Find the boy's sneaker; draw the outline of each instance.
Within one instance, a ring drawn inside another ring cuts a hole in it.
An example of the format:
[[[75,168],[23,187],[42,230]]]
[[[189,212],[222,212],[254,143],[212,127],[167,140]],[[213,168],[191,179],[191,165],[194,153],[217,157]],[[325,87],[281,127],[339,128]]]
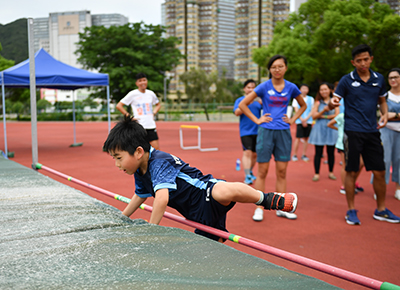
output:
[[[357,210],[351,209],[353,210],[348,210],[346,215],[345,217],[347,224],[352,225],[360,225],[361,223],[357,216]]]
[[[264,210],[260,208],[256,208],[256,209],[252,218],[253,218],[254,221],[261,221],[263,220],[263,216]]]
[[[346,194],[346,192],[344,186],[341,186],[339,191],[340,191],[341,194]]]
[[[276,215],[279,217],[284,217],[288,219],[297,219],[297,215],[293,213],[286,212],[279,210],[277,212],[276,210]]]
[[[296,155],[293,155],[292,160],[293,161],[298,161],[298,159]]]
[[[376,209],[373,216],[374,219],[382,221],[386,221],[392,223],[400,223],[400,217],[395,216],[391,211],[386,208],[384,211],[379,211]]]
[[[308,162],[310,160],[307,156],[303,155],[301,158],[303,161]]]
[[[356,194],[358,192],[363,192],[364,190],[359,184],[357,181],[355,184],[355,190]]]
[[[250,175],[246,175],[244,182],[245,184],[249,185],[253,183],[253,180]]]
[[[284,205],[282,209],[279,210],[286,212],[291,213],[295,212],[296,208],[297,208],[298,198],[296,194],[294,193],[274,193],[283,197],[284,197]]]
[[[250,171],[250,176],[253,181],[256,180],[256,176],[253,176],[255,175],[251,172]]]

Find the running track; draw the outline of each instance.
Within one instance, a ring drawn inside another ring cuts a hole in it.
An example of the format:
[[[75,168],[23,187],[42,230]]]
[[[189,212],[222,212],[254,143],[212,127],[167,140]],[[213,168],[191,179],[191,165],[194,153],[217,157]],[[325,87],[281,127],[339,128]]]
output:
[[[251,219],[255,206],[248,204],[238,204],[228,213],[227,226],[230,232],[277,248],[378,280],[400,285],[400,224],[392,224],[376,221],[372,217],[375,204],[369,173],[363,171],[359,180],[365,191],[356,195],[356,204],[362,226],[350,226],[345,223],[344,216],[347,209],[344,195],[339,194],[340,180],[334,181],[327,178],[328,172],[327,165],[321,164],[321,177],[319,182],[312,182],[313,170],[312,162],[289,162],[287,177],[288,181],[288,191],[296,192],[299,196],[298,219],[294,221],[276,217],[274,212],[265,212],[264,221],[257,223]],[[71,122],[38,122],[39,163],[76,178],[113,192],[131,198],[133,189],[133,178],[119,171],[114,165],[113,159],[106,153],[102,151],[102,145],[107,136],[108,124],[104,122],[76,122],[76,142],[84,142],[82,147],[69,147],[73,142],[73,126]],[[243,173],[235,170],[235,161],[242,156],[237,123],[189,123],[189,125],[200,125],[202,130],[202,147],[218,147],[220,151],[210,152],[201,152],[197,150],[182,150],[179,145],[179,128],[182,122],[157,122],[161,149],[177,156],[206,173],[212,173],[215,177],[231,181],[243,181]],[[12,160],[30,168],[32,162],[31,147],[31,125],[27,122],[7,122],[8,151],[14,152],[16,156]],[[366,289],[361,286],[228,241],[226,245],[297,272],[312,276],[345,289]],[[125,204],[73,183],[69,182],[44,171],[39,172],[79,190],[122,210]],[[388,185],[386,204],[395,214],[400,215],[400,202],[394,198],[394,183]],[[194,145],[197,139],[197,130],[185,128],[184,135],[185,146]],[[274,164],[272,161],[266,183],[266,190],[274,191]],[[193,229],[163,218],[161,225],[182,228],[193,232]],[[149,219],[150,213],[140,210],[131,217]],[[339,178],[340,168],[338,155],[336,155],[335,174]],[[4,150],[4,134],[0,134],[0,149]],[[308,147],[308,156],[312,159],[314,151],[313,145]],[[152,199],[147,199],[146,204],[152,205]],[[178,214],[173,209],[167,209],[170,213]]]

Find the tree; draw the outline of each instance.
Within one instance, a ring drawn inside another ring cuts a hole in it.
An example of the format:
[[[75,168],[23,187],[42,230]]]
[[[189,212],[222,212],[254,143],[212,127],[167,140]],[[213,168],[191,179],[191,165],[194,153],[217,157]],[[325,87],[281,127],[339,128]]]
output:
[[[110,78],[110,92],[114,100],[118,101],[123,97],[131,90],[135,89],[135,75],[140,72],[144,72],[147,76],[149,81],[148,87],[155,92],[161,94],[163,93],[163,84],[164,72],[172,70],[179,62],[183,56],[177,48],[175,48],[179,41],[176,37],[172,37],[164,38],[165,28],[159,25],[146,25],[141,22],[127,24],[123,26],[113,26],[106,28],[103,26],[94,26],[85,28],[84,32],[79,34],[78,50],[75,52],[79,56],[78,61],[87,69],[93,69],[103,73],[108,73]],[[104,98],[104,92],[95,96]]]
[[[0,71],[2,71],[8,68],[13,66],[15,62],[13,60],[9,60],[5,58],[0,55]],[[0,52],[2,51],[2,47],[0,42]]]
[[[207,103],[212,96],[212,93],[210,92],[210,88],[214,81],[215,77],[207,74],[204,70],[191,67],[189,71],[186,72],[179,76],[181,81],[184,83],[186,92],[188,99],[196,103],[196,102],[203,103]]]
[[[254,51],[253,60],[259,65],[265,68],[269,58],[276,54],[284,54],[288,59],[288,65],[289,69],[285,76],[289,80],[299,83],[303,82],[310,83],[316,80],[333,82],[338,80],[346,73],[354,69],[350,62],[352,49],[359,44],[365,43],[371,46],[375,57],[371,68],[385,74],[393,67],[399,66],[400,56],[398,52],[400,48],[400,16],[390,9],[389,5],[376,2],[372,0],[349,0],[345,1],[333,0],[309,0],[300,6],[298,13],[292,13],[286,21],[278,24],[275,29],[273,39],[268,47],[263,47]]]
[[[233,102],[233,95],[232,90],[234,90],[233,86],[226,78],[226,70],[223,70],[221,78],[216,70],[210,74],[207,74],[204,70],[193,67],[188,71],[179,76],[181,81],[184,83],[185,87],[186,93],[189,99],[196,103],[207,103],[213,100],[220,102]],[[215,87],[215,90],[212,89]]]

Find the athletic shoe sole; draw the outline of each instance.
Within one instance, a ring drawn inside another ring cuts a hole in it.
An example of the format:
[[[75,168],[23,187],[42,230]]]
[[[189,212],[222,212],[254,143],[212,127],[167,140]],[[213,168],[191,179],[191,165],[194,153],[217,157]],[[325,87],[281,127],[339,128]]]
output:
[[[281,195],[285,198],[285,205],[282,211],[290,213],[294,213],[296,211],[298,202],[298,198],[296,194],[294,193],[286,193]],[[289,207],[293,206],[292,207],[292,208]]]

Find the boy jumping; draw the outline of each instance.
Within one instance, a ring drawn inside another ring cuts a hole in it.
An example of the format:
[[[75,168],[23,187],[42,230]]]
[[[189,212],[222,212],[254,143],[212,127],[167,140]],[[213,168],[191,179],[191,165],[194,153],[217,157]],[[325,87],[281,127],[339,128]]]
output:
[[[115,165],[126,173],[135,177],[135,193],[130,202],[122,212],[126,216],[131,216],[148,197],[154,196],[153,209],[149,223],[159,224],[162,218],[167,206],[174,208],[187,219],[222,230],[227,231],[225,224],[227,212],[238,202],[245,203],[254,203],[262,206],[268,210],[280,210],[288,212],[295,212],[298,200],[296,193],[265,193],[258,191],[243,183],[235,182],[226,182],[215,179],[211,174],[205,175],[198,169],[190,166],[179,158],[170,154],[156,150],[150,145],[146,138],[147,134],[144,128],[134,120],[126,116],[123,121],[119,122],[110,132],[102,150],[109,152],[115,161]],[[196,233],[218,241],[223,242],[223,238],[195,229]]]

